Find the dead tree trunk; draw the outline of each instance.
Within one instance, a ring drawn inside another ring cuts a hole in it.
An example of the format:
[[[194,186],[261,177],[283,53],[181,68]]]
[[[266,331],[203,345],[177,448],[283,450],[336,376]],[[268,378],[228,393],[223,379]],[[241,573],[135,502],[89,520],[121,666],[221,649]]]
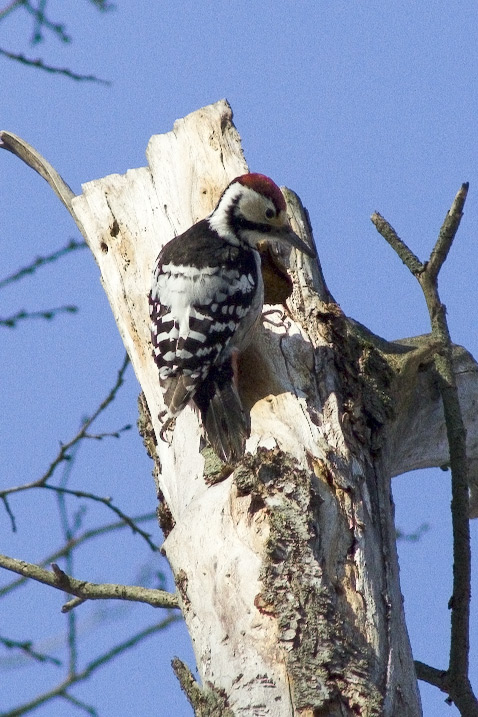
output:
[[[159,439],[161,395],[150,346],[147,297],[154,260],[164,243],[210,212],[227,183],[247,169],[229,106],[224,100],[177,121],[172,132],[151,138],[147,151],[148,166],[87,183],[76,198],[63,187],[55,188],[77,221],[95,257],[119,329],[143,391],[142,429],[155,461],[161,520],[166,536],[164,549],[173,570],[185,618],[192,639],[203,686],[197,685],[180,661],[174,664],[198,715],[301,715],[415,717],[422,713],[402,605],[390,484],[391,476],[419,467],[446,464],[448,453],[441,402],[433,386],[430,351],[426,336],[390,344],[344,316],[328,292],[318,264],[294,253],[289,263],[294,290],[286,305],[267,306],[262,327],[241,362],[240,394],[251,413],[252,431],[245,460],[231,473],[204,447],[198,414],[189,406],[178,418],[171,446]],[[471,460],[478,460],[478,433],[471,397],[478,395],[477,366],[466,350],[455,350]],[[307,216],[295,194],[286,192],[295,230],[307,241],[311,241]],[[41,171],[54,186],[53,170]]]

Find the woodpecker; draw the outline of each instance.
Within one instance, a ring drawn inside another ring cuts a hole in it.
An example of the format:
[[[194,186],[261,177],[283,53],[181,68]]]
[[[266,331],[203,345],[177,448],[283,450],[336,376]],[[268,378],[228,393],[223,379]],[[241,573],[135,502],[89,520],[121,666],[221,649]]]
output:
[[[226,188],[212,213],[166,244],[160,252],[155,265],[149,300],[153,356],[157,366],[166,409],[160,417],[162,421],[161,436],[191,399],[199,408],[208,440],[219,457],[227,463],[234,463],[244,455],[246,437],[250,435],[250,420],[241,403],[237,388],[237,357],[249,344],[262,312],[264,294],[258,243],[265,240],[285,243],[311,256],[316,255],[291,229],[287,215],[285,199],[279,187],[266,175],[251,173],[236,178]]]

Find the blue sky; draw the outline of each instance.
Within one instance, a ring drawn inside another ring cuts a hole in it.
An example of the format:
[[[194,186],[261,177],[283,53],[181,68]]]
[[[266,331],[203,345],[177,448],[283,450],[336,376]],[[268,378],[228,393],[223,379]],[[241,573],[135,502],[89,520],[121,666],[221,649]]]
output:
[[[477,355],[476,300],[478,201],[478,29],[476,3],[346,2],[266,0],[146,2],[119,0],[114,11],[100,15],[87,0],[48,2],[49,17],[66,25],[73,42],[64,46],[50,36],[34,48],[29,46],[32,18],[18,10],[0,24],[0,48],[42,58],[48,63],[111,80],[111,86],[77,82],[24,67],[0,56],[0,126],[25,138],[49,159],[77,194],[83,182],[145,164],[144,151],[150,135],[169,131],[175,119],[225,96],[231,103],[249,166],[296,190],[309,210],[320,257],[329,287],[345,312],[390,339],[428,332],[428,316],[418,285],[370,223],[370,213],[380,210],[422,260],[428,255],[445,214],[462,181],[470,181],[470,192],[459,234],[441,277],[440,291],[447,306],[452,337]],[[83,250],[2,291],[0,316],[66,304],[78,304],[79,314],[58,316],[53,322],[31,321],[4,331],[0,348],[3,371],[0,455],[5,486],[41,476],[56,454],[59,441],[69,440],[113,384],[124,354],[92,257]],[[415,656],[438,667],[446,667],[451,573],[451,551],[449,474],[427,470],[397,478],[393,485],[398,526],[409,533],[425,522],[431,526],[419,543],[400,543],[401,574],[408,624]],[[137,704],[144,700],[143,715],[186,717],[192,713],[170,672],[169,661],[176,654],[193,665],[192,653],[183,630],[176,626],[121,657],[73,693],[97,707],[101,717],[137,713]],[[0,154],[0,240],[3,254],[0,278],[79,237],[71,218],[42,179],[6,152]],[[107,495],[131,515],[154,510],[155,495],[150,462],[134,429],[117,439],[89,443],[80,449],[70,477],[71,486]],[[5,514],[0,525],[2,552],[36,562],[62,544],[54,497],[37,491],[11,499],[19,530],[13,536]],[[2,603],[2,634],[21,640],[33,635],[43,649],[55,652],[64,629],[60,594],[36,585],[18,591]],[[146,545],[126,531],[80,549],[74,574],[97,582],[136,582],[139,571],[159,569]],[[77,611],[83,662],[159,617],[150,607],[86,604]],[[60,669],[49,665],[44,671],[0,653],[7,678],[1,699],[13,705],[13,693],[23,690],[24,700],[60,680]],[[98,431],[112,431],[136,420],[137,384],[130,367],[124,389],[98,423]],[[436,689],[421,685],[425,716],[457,715]],[[84,528],[114,519],[104,507],[87,503]],[[39,717],[80,714],[71,704],[58,701],[35,711]],[[478,674],[478,643],[476,631],[472,636],[472,677]],[[472,524],[473,548],[477,553],[477,523]],[[153,521],[149,527],[156,541],[162,540]],[[111,618],[97,618],[103,609],[111,610]],[[476,556],[473,589],[478,594]],[[72,501],[71,512],[85,504]]]

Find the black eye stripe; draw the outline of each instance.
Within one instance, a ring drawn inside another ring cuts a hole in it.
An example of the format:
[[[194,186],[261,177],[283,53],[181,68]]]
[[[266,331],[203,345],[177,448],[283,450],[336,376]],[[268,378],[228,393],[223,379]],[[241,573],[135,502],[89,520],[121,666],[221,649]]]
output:
[[[236,220],[235,226],[239,229],[244,230],[248,230],[257,231],[266,234],[270,233],[273,229],[272,225],[253,222],[241,217],[240,219]]]

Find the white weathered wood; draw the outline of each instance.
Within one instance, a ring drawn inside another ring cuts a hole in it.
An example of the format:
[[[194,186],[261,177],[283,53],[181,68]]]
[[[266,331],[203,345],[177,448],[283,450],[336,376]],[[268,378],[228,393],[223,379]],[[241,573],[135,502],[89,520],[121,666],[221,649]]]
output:
[[[174,571],[203,683],[223,691],[234,714],[282,717],[313,714],[417,717],[420,706],[402,607],[389,487],[389,475],[423,466],[447,462],[442,411],[417,372],[403,387],[396,416],[376,420],[381,446],[372,448],[374,436],[365,419],[369,398],[362,394],[356,373],[365,349],[352,349],[347,337],[352,328],[332,304],[319,270],[306,257],[292,257],[294,288],[287,317],[278,306],[269,313],[242,361],[241,393],[252,415],[252,432],[246,448],[255,455],[261,445],[271,451],[255,457],[222,482],[208,487],[204,479],[205,461],[200,451],[201,431],[197,415],[189,406],[178,418],[171,446],[158,439],[159,485],[175,524],[163,546]],[[147,300],[153,263],[163,244],[209,212],[230,180],[247,170],[229,106],[223,100],[176,122],[172,132],[152,138],[147,149],[148,166],[84,184],[83,194],[72,199],[72,211],[95,256],[112,310],[148,404],[155,432],[159,436],[158,414],[162,408],[156,368],[151,357]],[[477,394],[475,365],[466,357],[460,379],[469,429],[470,459],[478,462],[478,433],[472,406]],[[306,228],[299,204],[289,195],[291,214]],[[345,347],[346,357],[336,350]]]
[[[387,441],[387,456],[391,477],[422,468],[437,467],[447,467],[449,459],[449,451],[442,403],[431,364],[428,369],[414,372],[406,391],[402,395],[402,400],[396,420],[389,426],[389,437]],[[478,413],[477,408],[478,386],[478,366],[471,354],[457,345],[454,350],[454,363],[461,408],[467,434],[467,453],[469,461],[470,499],[470,517],[474,518],[478,517]]]
[[[157,416],[163,407],[159,390],[157,370],[151,358],[147,295],[149,290],[154,262],[161,248],[166,242],[211,211],[224,188],[232,178],[247,171],[238,134],[230,121],[231,113],[226,103],[222,102],[177,121],[172,132],[152,137],[147,148],[148,167],[130,170],[124,175],[113,175],[82,185],[83,193],[72,201],[74,213],[84,228],[85,236],[100,268],[101,278],[121,335],[146,398],[157,436],[160,426]],[[197,426],[191,433],[191,417],[189,408],[177,421],[176,435],[186,437],[187,451],[180,439],[171,446],[159,441],[158,451],[161,464],[161,489],[176,521],[195,494],[206,489],[202,478],[203,460],[198,453],[199,431]],[[226,132],[222,133],[221,122],[226,122]]]

